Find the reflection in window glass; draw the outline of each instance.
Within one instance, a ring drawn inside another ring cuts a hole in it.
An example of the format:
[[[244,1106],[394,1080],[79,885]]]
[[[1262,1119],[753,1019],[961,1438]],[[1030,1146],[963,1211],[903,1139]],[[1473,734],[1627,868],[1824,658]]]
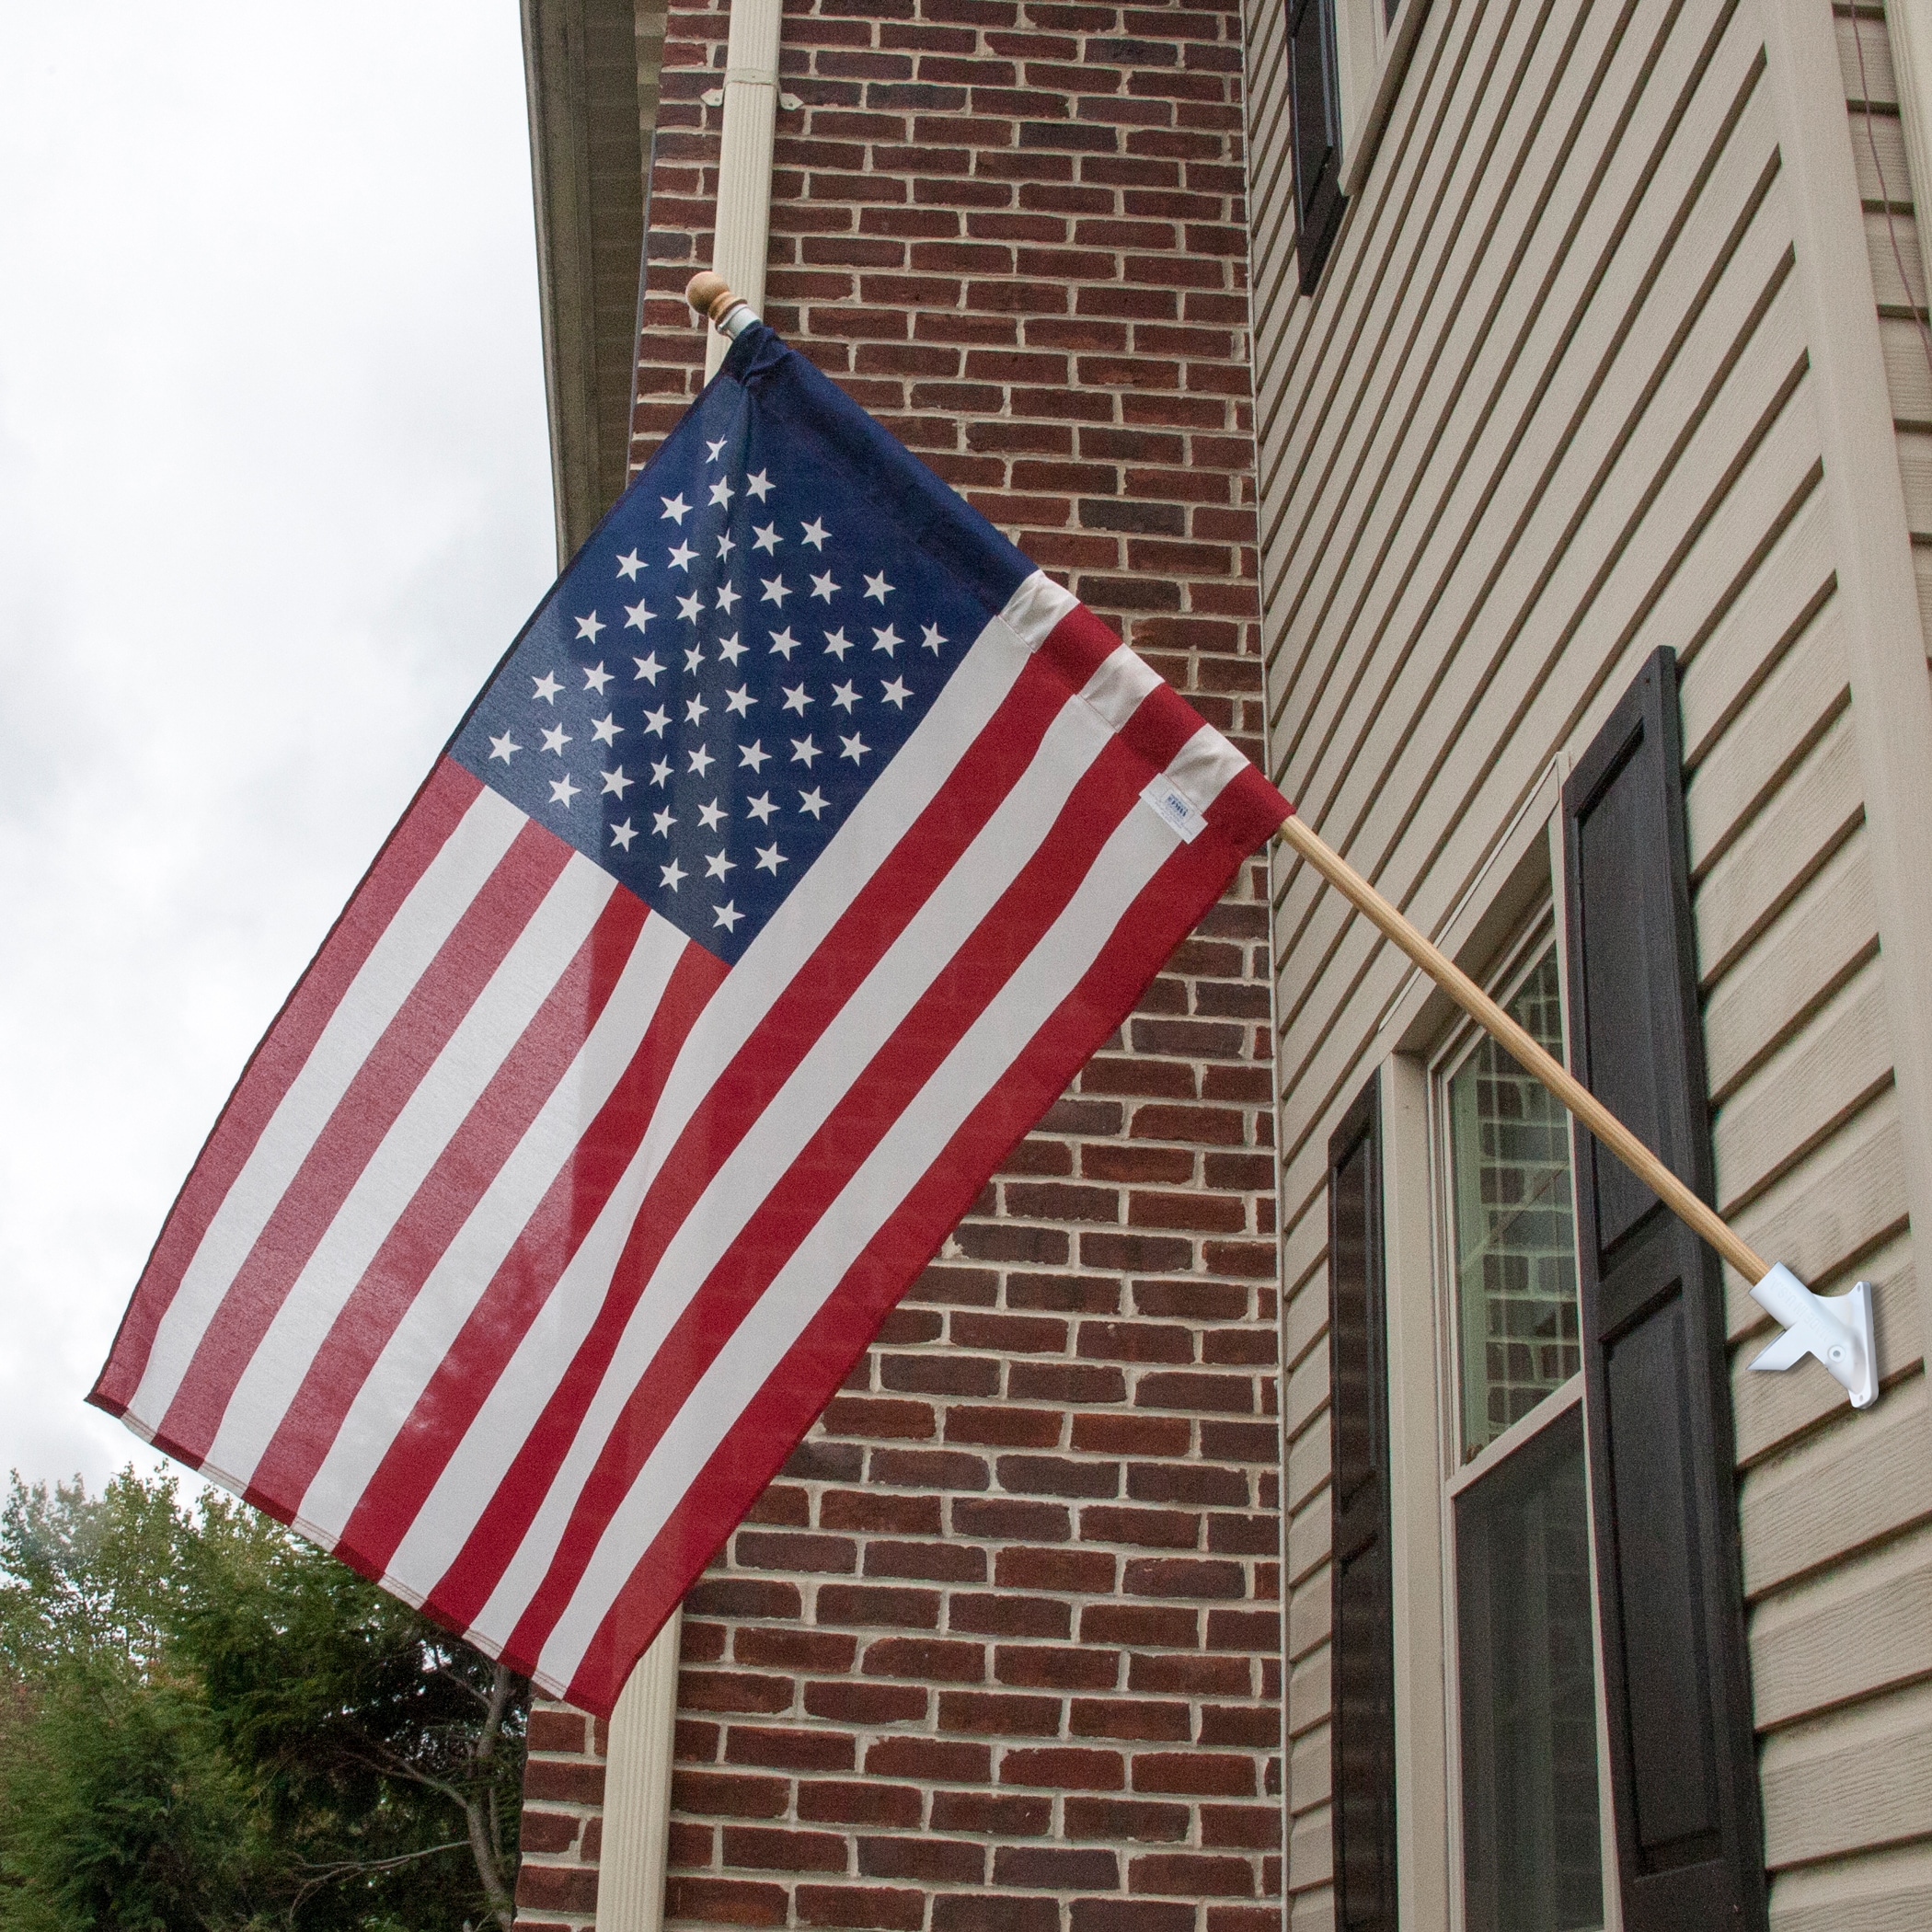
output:
[[[1455,1505],[1460,1653],[1466,1923],[1468,1932],[1563,1932],[1603,1925],[1603,1901],[1588,1520],[1581,1407],[1573,1407],[1458,1497]]]
[[[1568,1119],[1559,1104],[1491,1041],[1485,1039],[1457,1068],[1447,1086],[1455,1258],[1461,1329],[1463,1452],[1466,1461],[1581,1369]],[[1560,1061],[1564,1052],[1557,955],[1552,943],[1506,1005],[1512,1016]]]

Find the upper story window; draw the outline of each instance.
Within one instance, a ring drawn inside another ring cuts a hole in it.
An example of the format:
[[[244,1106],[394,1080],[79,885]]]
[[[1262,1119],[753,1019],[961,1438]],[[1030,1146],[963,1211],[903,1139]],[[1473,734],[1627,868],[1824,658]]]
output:
[[[1426,0],[1285,0],[1299,285],[1304,293],[1313,293],[1337,236],[1349,198],[1358,191],[1387,118],[1425,9]]]

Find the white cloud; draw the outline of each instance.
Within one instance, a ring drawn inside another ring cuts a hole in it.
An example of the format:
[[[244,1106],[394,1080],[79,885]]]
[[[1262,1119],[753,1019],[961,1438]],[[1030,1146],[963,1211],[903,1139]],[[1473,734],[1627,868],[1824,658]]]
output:
[[[546,584],[554,563],[521,59],[515,9],[417,0],[407,6],[74,1],[57,8],[11,8],[0,79],[0,1470],[99,1478],[141,1445],[82,1402],[166,1209],[246,1057],[479,683]]]

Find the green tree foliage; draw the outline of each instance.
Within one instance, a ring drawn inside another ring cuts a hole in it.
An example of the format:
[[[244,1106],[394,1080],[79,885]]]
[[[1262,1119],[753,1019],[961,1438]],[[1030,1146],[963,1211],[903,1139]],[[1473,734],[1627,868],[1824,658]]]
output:
[[[130,1468],[93,1499],[80,1486],[13,1484],[0,1520],[0,1932],[442,1932],[512,1923],[525,1691],[522,1682],[258,1512],[211,1492],[186,1510],[171,1478],[143,1479]]]

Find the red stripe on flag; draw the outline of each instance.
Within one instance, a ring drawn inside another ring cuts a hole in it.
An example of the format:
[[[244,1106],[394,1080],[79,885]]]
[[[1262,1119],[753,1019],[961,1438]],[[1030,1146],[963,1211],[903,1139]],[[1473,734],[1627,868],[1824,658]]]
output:
[[[489,1284],[392,1442],[346,1523],[335,1552],[373,1576],[381,1576],[469,1426],[635,1155],[684,1041],[729,972],[723,961],[693,942],[674,967],[642,1041],[612,1093]]]
[[[753,1399],[635,1568],[562,1694],[592,1711],[608,1712],[634,1662],[675,1606],[687,1584],[723,1544],[845,1378],[901,1294],[973,1203],[981,1176],[996,1168],[1059,1094],[1223,890],[1248,851],[1205,834],[1174,851],[1132,903],[1100,956],[941,1152]],[[536,1657],[522,1650],[503,1653],[512,1667],[528,1673]]]
[[[138,1388],[160,1321],[220,1205],[346,992],[397,911],[483,788],[469,773],[445,757],[435,767],[391,834],[247,1063],[170,1210],[89,1400],[112,1414],[122,1414]]]
[[[1063,701],[1055,678],[1031,659],[941,788],[783,992],[706,1096],[646,1192],[604,1299],[589,1333],[518,1451],[517,1457],[432,1596],[446,1614],[472,1623],[542,1504],[650,1273],[714,1174],[853,993],[953,866],[1025,770]]]
[[[650,912],[641,901],[621,889],[609,899],[591,932],[420,1186],[335,1319],[251,1478],[247,1500],[285,1522],[292,1520],[366,1377],[419,1291],[574,1061],[628,962]]]
[[[1064,909],[1122,818],[1138,806],[1142,778],[1137,761],[1113,739],[1081,781],[1024,868],[831,1110],[785,1174],[774,1178],[759,1208],[707,1278],[631,1393],[572,1509],[568,1528],[547,1571],[509,1640],[519,1654],[537,1655],[577,1586],[601,1536],[661,1436],[748,1313],[913,1099]]]
[[[1080,603],[1059,620],[1040,645],[1039,655],[1057,672],[1072,692],[1079,693],[1111,653],[1121,648],[1122,639],[1085,604]]]
[[[154,1438],[157,1446],[197,1467],[213,1443],[229,1397],[293,1284],[387,1131],[570,858],[573,850],[539,824],[525,822],[347,1087],[229,1287]]]

